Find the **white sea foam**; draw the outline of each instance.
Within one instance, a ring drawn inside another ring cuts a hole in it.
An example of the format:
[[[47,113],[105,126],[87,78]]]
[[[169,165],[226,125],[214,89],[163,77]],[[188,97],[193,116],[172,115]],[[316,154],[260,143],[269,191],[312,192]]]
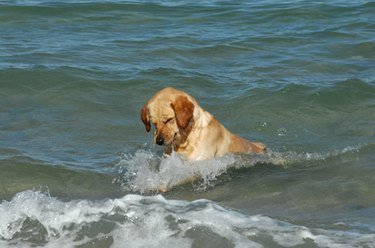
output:
[[[190,202],[177,200],[167,200],[160,195],[151,196],[127,195],[122,198],[96,201],[84,200],[62,201],[47,194],[33,191],[25,191],[17,194],[9,201],[1,201],[0,206],[0,247],[6,247],[12,245],[19,247],[26,247],[40,245],[47,247],[72,247],[82,245],[93,247],[125,247],[156,247],[191,247],[195,244],[208,245],[220,247],[256,247],[277,246],[292,247],[298,245],[308,244],[313,247],[375,247],[375,234],[363,234],[352,231],[341,231],[309,228],[304,226],[295,225],[260,215],[251,216],[235,211],[227,209],[214,202],[206,200],[198,200]]]
[[[132,155],[127,154],[122,157],[116,166],[119,175],[115,182],[120,183],[125,190],[139,193],[158,192],[168,190],[176,186],[194,181],[201,180],[197,188],[205,188],[213,184],[216,179],[230,169],[249,168],[257,165],[266,164],[270,164],[287,167],[297,163],[324,160],[347,153],[359,151],[360,146],[355,146],[323,153],[317,153],[277,152],[269,150],[266,154],[255,154],[239,156],[240,155],[228,155],[218,158],[201,161],[187,161],[174,152],[169,156],[161,157],[151,150],[140,149]]]

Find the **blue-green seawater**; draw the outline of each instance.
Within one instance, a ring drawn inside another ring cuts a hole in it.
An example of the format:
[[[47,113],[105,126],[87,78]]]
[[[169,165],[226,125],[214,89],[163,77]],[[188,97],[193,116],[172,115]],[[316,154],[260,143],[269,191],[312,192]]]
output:
[[[171,1],[19,0],[2,0],[0,4],[0,247],[28,247],[33,246],[56,247],[375,247],[375,1],[297,1]],[[231,131],[249,139],[264,142],[269,148],[269,154],[262,156],[228,156],[191,165],[176,156],[162,157],[161,148],[152,144],[152,134],[146,132],[140,117],[140,108],[156,92],[165,86],[173,86],[189,93]],[[192,173],[203,178],[198,182],[174,187],[171,191],[160,195],[149,191],[152,187],[175,182]]]

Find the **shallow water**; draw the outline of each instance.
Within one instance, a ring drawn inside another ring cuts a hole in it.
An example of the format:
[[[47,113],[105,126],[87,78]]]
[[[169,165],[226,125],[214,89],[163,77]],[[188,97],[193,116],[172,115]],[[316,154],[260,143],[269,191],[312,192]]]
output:
[[[193,2],[189,1],[59,1],[21,0],[0,2],[0,246],[89,247],[141,247],[268,247],[375,247],[375,78],[374,3],[370,1],[333,1],[319,2],[297,1],[266,1],[257,3],[216,1]],[[188,162],[175,154],[163,158],[161,148],[152,144],[152,135],[146,132],[139,116],[140,108],[156,91],[167,86],[173,86],[188,92],[231,131],[251,140],[258,140],[268,145],[270,151],[264,155],[231,155],[206,161]],[[178,184],[191,176],[202,178],[192,183]],[[154,191],[159,187],[172,187],[171,191],[161,194]]]

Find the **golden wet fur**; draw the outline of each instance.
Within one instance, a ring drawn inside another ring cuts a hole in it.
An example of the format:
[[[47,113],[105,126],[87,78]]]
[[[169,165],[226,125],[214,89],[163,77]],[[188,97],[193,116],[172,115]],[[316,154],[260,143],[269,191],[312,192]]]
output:
[[[229,131],[215,119],[213,115],[202,109],[194,98],[190,95],[182,91],[168,87],[157,92],[144,106],[141,111],[141,118],[148,133],[151,129],[151,123],[155,125],[154,140],[155,143],[164,146],[164,153],[169,154],[173,151],[186,156],[189,160],[201,160],[208,159],[230,153],[262,153],[266,150],[266,146],[261,143],[251,142],[234,134]]]

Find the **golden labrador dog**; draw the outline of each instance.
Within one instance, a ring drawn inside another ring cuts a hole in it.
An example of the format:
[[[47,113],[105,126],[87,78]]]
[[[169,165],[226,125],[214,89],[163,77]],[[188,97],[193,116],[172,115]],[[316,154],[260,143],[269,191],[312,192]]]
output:
[[[164,153],[169,155],[173,151],[186,156],[189,160],[203,160],[224,155],[228,153],[264,153],[267,147],[261,143],[251,142],[234,134],[229,131],[215,119],[215,117],[203,109],[192,96],[182,91],[169,87],[158,91],[144,106],[141,111],[141,118],[146,128],[147,133],[151,130],[151,123],[155,125],[154,140],[156,144],[164,146]]]

